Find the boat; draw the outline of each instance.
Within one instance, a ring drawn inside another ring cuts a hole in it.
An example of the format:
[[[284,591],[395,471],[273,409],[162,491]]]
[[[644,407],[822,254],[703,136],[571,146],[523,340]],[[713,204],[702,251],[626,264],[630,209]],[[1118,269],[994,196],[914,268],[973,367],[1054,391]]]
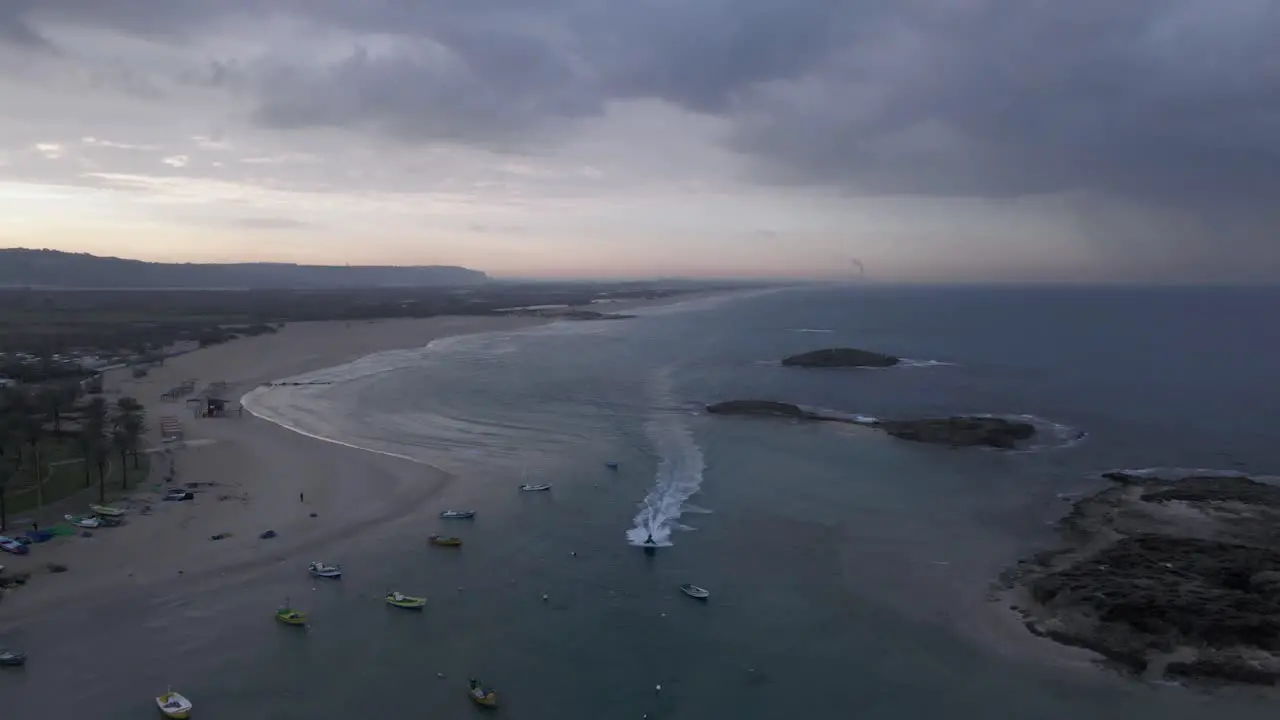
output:
[[[475,515],[475,511],[465,511],[447,510],[440,513],[440,517],[444,519],[472,519]]]
[[[526,492],[547,491],[551,489],[551,484],[544,483],[542,484],[521,484],[519,487],[519,491]]]
[[[164,694],[156,697],[156,703],[160,711],[164,716],[178,720],[185,720],[190,717],[194,705],[186,697],[170,689]]]
[[[189,491],[180,489],[174,489],[167,492],[163,499],[166,501],[181,501],[194,499],[194,494]]]
[[[110,517],[118,517],[126,514],[126,510],[114,507],[90,504],[89,507],[96,515]]]
[[[708,590],[692,584],[682,584],[680,587],[681,591],[693,598],[703,600],[709,598],[710,594]]]
[[[77,517],[70,514],[65,514],[65,519],[75,525],[82,528],[97,528],[101,526],[102,522],[98,517],[92,516]]]
[[[461,538],[449,536],[434,535],[430,535],[428,539],[431,544],[449,547],[459,547],[462,543]]]
[[[385,600],[388,604],[405,609],[412,609],[421,610],[427,602],[426,598],[409,596],[398,592],[390,592],[385,595]]]
[[[657,544],[650,533],[645,541],[641,544],[646,555],[651,555],[655,554],[657,548]]]
[[[619,466],[618,462],[614,461],[609,461],[605,463],[607,468],[611,470],[617,470]]]
[[[469,685],[468,694],[471,699],[478,704],[484,707],[495,707],[497,704],[497,699],[496,692],[491,688],[486,688],[478,679],[469,679]]]
[[[121,516],[106,516],[100,515],[96,518],[101,521],[102,526],[107,527],[116,527],[124,524],[125,518]]]
[[[24,555],[29,553],[28,547],[24,544],[12,538],[0,536],[0,549],[7,552],[18,555]]]
[[[275,613],[275,618],[280,622],[287,625],[296,626],[305,626],[307,623],[307,614],[291,607],[287,597],[284,603]]]
[[[312,561],[309,566],[309,571],[312,576],[337,579],[342,577],[342,571],[340,565],[329,565],[319,561]]]
[[[8,649],[0,649],[0,666],[21,666],[25,664],[27,657],[25,653],[20,651]]]

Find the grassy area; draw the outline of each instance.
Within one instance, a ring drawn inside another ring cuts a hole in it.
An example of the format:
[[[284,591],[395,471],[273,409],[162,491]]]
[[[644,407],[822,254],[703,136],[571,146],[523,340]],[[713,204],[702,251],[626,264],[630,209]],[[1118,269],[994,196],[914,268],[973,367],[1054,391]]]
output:
[[[47,463],[42,454],[41,463],[47,472],[43,490],[43,500],[46,506],[81,493],[88,493],[92,488],[95,501],[98,482],[97,467],[89,467],[90,482],[86,487],[84,462],[80,455],[80,448],[74,442],[50,443],[50,459]],[[6,495],[7,510],[10,515],[35,509],[39,499],[30,478],[25,475],[14,478],[10,491]],[[119,454],[113,452],[107,458],[105,483],[108,494],[119,493],[123,488]],[[139,452],[136,469],[132,457],[128,459],[127,475],[129,487],[134,488],[148,477],[149,472],[150,454]]]

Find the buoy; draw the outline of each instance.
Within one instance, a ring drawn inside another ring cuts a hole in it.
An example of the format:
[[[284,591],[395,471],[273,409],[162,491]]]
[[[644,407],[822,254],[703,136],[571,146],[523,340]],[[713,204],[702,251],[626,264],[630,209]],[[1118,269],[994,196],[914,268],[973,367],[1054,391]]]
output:
[[[576,551],[571,551],[571,556],[576,557],[577,555]]]
[[[660,683],[655,686],[655,694],[660,693],[662,687]]]
[[[545,602],[546,601],[548,601],[548,596],[545,592],[542,596],[542,600]]]

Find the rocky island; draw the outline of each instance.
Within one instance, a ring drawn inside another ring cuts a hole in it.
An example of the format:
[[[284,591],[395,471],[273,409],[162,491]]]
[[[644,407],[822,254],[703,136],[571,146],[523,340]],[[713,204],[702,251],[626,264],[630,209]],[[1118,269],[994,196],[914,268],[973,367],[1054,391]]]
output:
[[[1033,438],[1037,431],[1034,425],[1021,421],[985,416],[964,416],[895,420],[884,420],[810,410],[794,404],[765,400],[732,400],[707,406],[706,411],[711,414],[768,417],[784,417],[803,421],[832,422],[862,425],[880,430],[900,439],[959,447],[981,446],[1002,449],[1017,449]]]
[[[789,367],[825,368],[856,368],[860,367],[879,368],[896,366],[901,358],[869,351],[850,348],[828,348],[790,356],[783,359],[780,364]]]
[[[1060,524],[1064,546],[1021,561],[1000,578],[1001,595],[1020,613],[1029,631],[1062,643],[1095,651],[1123,671],[1147,679],[1231,682],[1273,685],[1280,679],[1280,487],[1239,475],[1114,472],[1104,475],[1115,485],[1077,502]]]

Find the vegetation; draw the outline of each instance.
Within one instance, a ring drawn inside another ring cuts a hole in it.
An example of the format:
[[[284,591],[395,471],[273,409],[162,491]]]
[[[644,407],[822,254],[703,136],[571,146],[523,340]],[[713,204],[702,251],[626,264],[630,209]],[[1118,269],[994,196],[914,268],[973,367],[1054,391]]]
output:
[[[209,346],[241,336],[272,332],[284,322],[429,317],[443,315],[494,315],[513,307],[545,305],[587,305],[600,298],[620,299],[662,297],[709,286],[678,283],[490,283],[471,287],[424,287],[312,290],[62,290],[0,287],[0,353],[28,353],[42,358],[35,362],[0,358],[0,375],[26,382],[41,382],[55,378],[82,379],[91,374],[75,365],[54,363],[52,355],[82,351],[135,357],[141,361],[160,361],[164,349],[180,341]]]
[[[144,408],[133,398],[123,397],[110,407],[100,395],[82,399],[79,384],[19,385],[0,388],[0,530],[7,526],[9,512],[42,509],[45,505],[83,491],[92,485],[92,470],[97,471],[99,501],[105,501],[107,484],[118,475],[121,489],[128,489],[131,473],[135,479],[146,470],[140,456],[141,439],[147,428]],[[113,454],[118,454],[118,464],[108,461]]]

